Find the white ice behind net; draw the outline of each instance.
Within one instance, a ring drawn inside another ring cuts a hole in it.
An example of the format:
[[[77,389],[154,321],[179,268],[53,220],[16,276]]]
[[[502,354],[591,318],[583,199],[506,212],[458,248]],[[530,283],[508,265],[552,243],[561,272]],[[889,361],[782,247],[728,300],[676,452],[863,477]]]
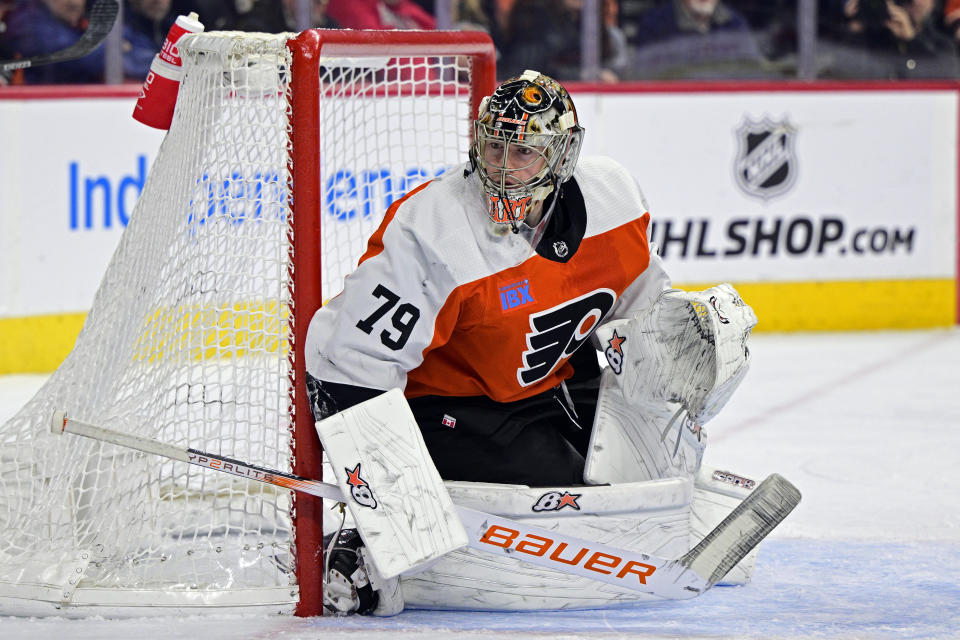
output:
[[[100,286],[75,349],[34,398],[0,429],[0,613],[36,612],[29,603],[111,606],[289,606],[297,600],[288,491],[74,436],[50,434],[48,424],[55,407],[82,421],[290,471],[293,386],[291,382],[292,224],[288,201],[288,105],[290,57],[283,36],[233,33],[200,35],[181,47],[185,71],[173,125],[162,146],[133,215]],[[325,59],[320,81],[319,133],[322,168],[323,287],[325,299],[338,292],[387,206],[407,190],[466,158],[469,88],[448,80],[469,72],[453,58],[361,61]]]

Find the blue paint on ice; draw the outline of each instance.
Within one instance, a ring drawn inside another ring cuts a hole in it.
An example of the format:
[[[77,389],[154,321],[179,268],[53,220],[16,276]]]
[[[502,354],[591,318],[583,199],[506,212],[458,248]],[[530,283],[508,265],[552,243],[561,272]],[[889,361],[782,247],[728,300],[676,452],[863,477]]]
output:
[[[693,600],[599,610],[512,613],[490,612],[408,611],[391,619],[351,618],[313,620],[312,625],[339,629],[416,631],[437,630],[484,631],[507,637],[531,632],[589,637],[608,634],[636,637],[645,635],[702,638],[864,638],[908,640],[960,637],[960,544],[946,543],[901,544],[820,540],[773,540],[764,542],[752,583],[742,587],[717,587]]]

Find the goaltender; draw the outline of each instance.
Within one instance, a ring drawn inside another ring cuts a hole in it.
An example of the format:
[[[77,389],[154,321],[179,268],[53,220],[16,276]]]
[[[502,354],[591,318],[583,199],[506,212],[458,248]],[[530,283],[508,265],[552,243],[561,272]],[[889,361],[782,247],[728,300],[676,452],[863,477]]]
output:
[[[393,202],[342,292],[314,314],[306,346],[307,386],[318,421],[396,387],[403,390],[437,471],[444,480],[550,487],[617,482],[616,465],[635,467],[625,478],[693,477],[699,468],[706,439],[700,425],[721,407],[747,370],[746,338],[757,320],[729,284],[695,294],[673,290],[662,262],[648,242],[649,212],[638,185],[624,168],[608,158],[579,158],[584,136],[571,96],[558,82],[533,70],[501,83],[480,105],[468,162]],[[631,460],[611,459],[598,439],[612,428],[637,444]],[[608,366],[599,367],[598,351],[605,354]],[[715,350],[726,354],[719,363]]]

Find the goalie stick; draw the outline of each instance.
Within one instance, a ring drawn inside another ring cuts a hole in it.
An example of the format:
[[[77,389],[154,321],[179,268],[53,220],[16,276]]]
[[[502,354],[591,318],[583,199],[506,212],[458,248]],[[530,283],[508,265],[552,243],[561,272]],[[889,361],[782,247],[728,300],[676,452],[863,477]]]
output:
[[[52,64],[81,58],[91,53],[101,44],[113,27],[119,8],[117,0],[96,0],[90,11],[87,28],[78,40],[71,45],[61,50],[24,59],[7,61],[0,61],[0,73],[6,73],[45,64]]]
[[[528,563],[669,599],[687,599],[699,595],[714,585],[786,517],[800,500],[800,492],[779,474],[771,474],[695,547],[678,559],[672,560],[581,539],[502,517],[455,505],[469,538],[468,547],[499,556],[506,555]],[[335,485],[301,477],[191,448],[182,448],[155,440],[111,430],[69,418],[61,410],[53,414],[51,429],[54,434],[71,433],[281,487],[340,502],[347,502],[349,493]]]

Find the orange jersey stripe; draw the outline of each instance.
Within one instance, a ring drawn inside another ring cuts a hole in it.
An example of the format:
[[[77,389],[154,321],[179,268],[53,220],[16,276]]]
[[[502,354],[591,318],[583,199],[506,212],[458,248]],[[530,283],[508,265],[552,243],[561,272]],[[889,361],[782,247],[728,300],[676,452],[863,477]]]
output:
[[[544,377],[525,385],[520,378],[523,371],[531,368],[524,355],[538,351],[531,343],[537,334],[532,317],[549,311],[562,315],[566,303],[597,290],[611,290],[617,298],[648,266],[650,259],[647,236],[649,213],[600,235],[584,238],[574,258],[562,265],[536,255],[516,266],[456,287],[437,316],[432,343],[424,350],[423,363],[408,373],[406,395],[410,398],[428,395],[472,396],[486,395],[499,402],[515,401],[545,391],[571,376],[573,372],[565,357],[559,358]],[[596,314],[575,315],[582,312],[570,307],[577,335],[590,333],[599,319]]]

